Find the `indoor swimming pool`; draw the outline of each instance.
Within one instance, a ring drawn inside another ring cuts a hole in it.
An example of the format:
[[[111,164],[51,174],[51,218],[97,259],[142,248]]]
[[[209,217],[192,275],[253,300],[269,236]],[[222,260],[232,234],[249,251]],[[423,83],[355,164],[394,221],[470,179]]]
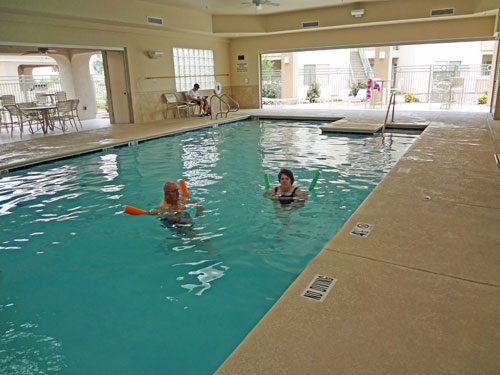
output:
[[[0,176],[0,374],[212,374],[337,231],[416,139],[413,135],[366,136],[362,135],[321,135],[318,122],[251,119],[150,141],[135,145],[46,164]],[[205,215],[195,218],[193,206],[186,208],[193,218],[194,227],[186,233],[165,229],[156,216],[132,216],[122,213],[125,205],[152,210],[162,201],[164,181],[182,179],[187,182],[190,196],[203,206]],[[278,185],[277,174],[281,168],[291,169],[295,176],[295,185],[307,190],[316,171],[322,172],[304,207],[294,208],[277,206],[263,197],[265,172],[269,175],[272,187]]]

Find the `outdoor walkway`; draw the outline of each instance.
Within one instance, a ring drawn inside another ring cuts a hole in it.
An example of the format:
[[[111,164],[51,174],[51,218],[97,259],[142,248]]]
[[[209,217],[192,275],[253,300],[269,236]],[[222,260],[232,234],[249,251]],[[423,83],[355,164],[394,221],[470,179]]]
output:
[[[257,374],[315,374],[496,374],[500,365],[500,256],[500,172],[493,155],[500,152],[500,121],[491,121],[486,113],[435,111],[418,112],[401,111],[396,113],[396,122],[431,121],[430,125],[391,171],[258,324],[216,373],[220,375]],[[32,138],[2,144],[0,170],[47,159],[200,127],[215,123],[207,117],[161,121],[147,124],[116,125],[75,133]],[[311,110],[244,110],[231,117],[235,119],[253,114],[261,116],[280,115],[291,116],[345,117],[350,121],[375,124],[383,122],[386,110],[371,110],[315,108]],[[336,282],[322,302],[300,296],[317,274],[333,278]],[[350,233],[359,223],[372,224],[373,228],[368,236],[357,236]]]

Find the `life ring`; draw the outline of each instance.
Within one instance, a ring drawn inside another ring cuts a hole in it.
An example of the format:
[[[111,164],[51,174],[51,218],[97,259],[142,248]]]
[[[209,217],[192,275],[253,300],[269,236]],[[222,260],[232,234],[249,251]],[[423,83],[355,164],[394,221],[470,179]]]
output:
[[[222,84],[220,82],[216,82],[215,88],[215,92],[218,96],[219,95],[222,93]]]

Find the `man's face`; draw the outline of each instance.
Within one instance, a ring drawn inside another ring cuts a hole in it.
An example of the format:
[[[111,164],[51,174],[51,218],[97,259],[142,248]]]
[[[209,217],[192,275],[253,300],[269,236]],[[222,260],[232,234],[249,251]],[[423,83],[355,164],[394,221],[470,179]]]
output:
[[[195,86],[193,88],[194,91],[198,91],[199,87]]]
[[[164,190],[165,198],[166,201],[169,202],[175,202],[179,200],[179,191],[177,186],[174,186],[174,184],[167,184],[167,185]]]

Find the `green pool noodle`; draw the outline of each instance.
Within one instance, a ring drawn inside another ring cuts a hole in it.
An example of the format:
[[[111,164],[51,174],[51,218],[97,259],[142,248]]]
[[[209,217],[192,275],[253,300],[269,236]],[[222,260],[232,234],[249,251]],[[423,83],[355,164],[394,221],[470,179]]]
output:
[[[270,188],[270,186],[268,174],[264,174],[265,186],[266,190],[269,190]]]
[[[311,191],[313,190],[315,186],[320,175],[320,171],[317,171],[315,174],[311,183],[308,190]]]

